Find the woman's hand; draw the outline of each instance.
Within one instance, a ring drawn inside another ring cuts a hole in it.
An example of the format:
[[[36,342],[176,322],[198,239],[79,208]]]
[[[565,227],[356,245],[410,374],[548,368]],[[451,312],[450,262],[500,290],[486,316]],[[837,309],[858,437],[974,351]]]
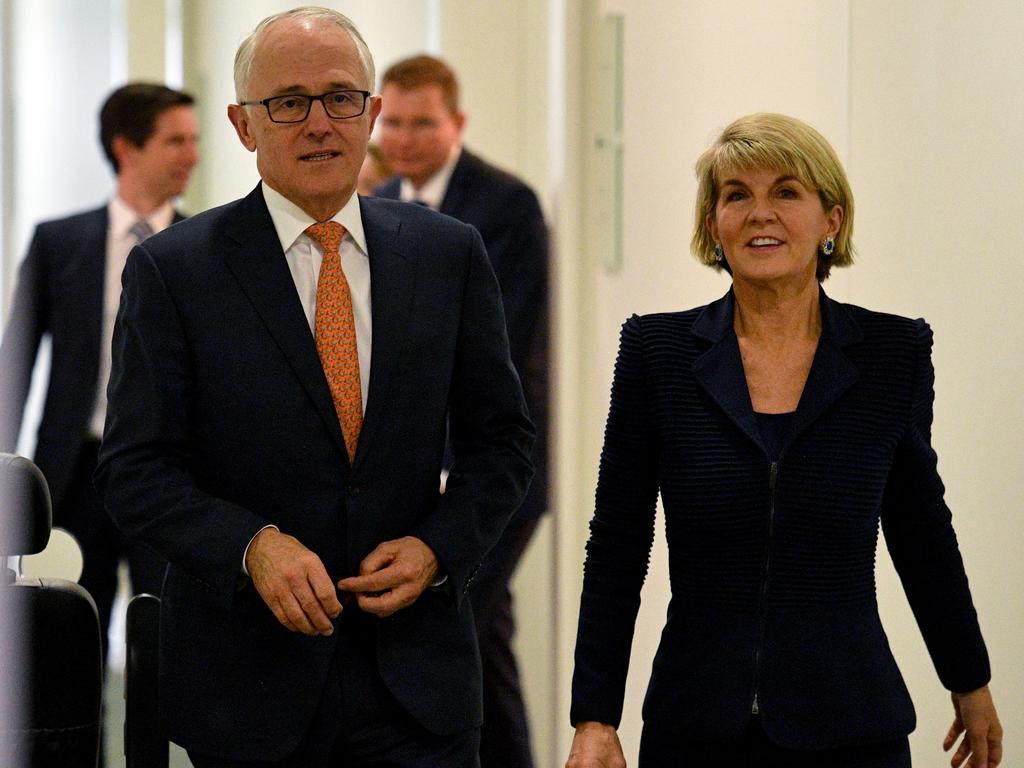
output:
[[[989,689],[987,685],[969,693],[953,693],[952,698],[955,714],[955,719],[943,742],[943,749],[949,752],[960,734],[966,733],[951,760],[951,767],[959,768],[970,755],[969,768],[995,768],[1000,764],[1002,757],[1002,739],[1003,733]]]
[[[596,722],[582,722],[577,725],[570,752],[565,768],[626,768],[626,763],[617,733],[613,726]]]

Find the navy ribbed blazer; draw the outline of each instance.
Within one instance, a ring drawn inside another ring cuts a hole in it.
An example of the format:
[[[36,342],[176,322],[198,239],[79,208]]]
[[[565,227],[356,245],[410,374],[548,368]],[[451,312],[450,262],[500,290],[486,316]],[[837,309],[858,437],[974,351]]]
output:
[[[988,683],[989,665],[930,440],[933,395],[932,334],[926,323],[833,302],[821,292],[822,336],[788,438],[776,463],[765,452],[753,413],[733,325],[734,297],[729,295],[694,311],[631,317],[623,326],[586,561],[573,686],[572,720],[619,724],[633,631],[654,532],[656,498],[661,491],[668,544],[672,598],[643,708],[644,721],[671,732],[701,740],[739,737],[756,709],[771,740],[790,749],[824,749],[883,741],[909,733],[916,723],[913,707],[878,617],[873,570],[879,523],[942,683],[960,693]]]

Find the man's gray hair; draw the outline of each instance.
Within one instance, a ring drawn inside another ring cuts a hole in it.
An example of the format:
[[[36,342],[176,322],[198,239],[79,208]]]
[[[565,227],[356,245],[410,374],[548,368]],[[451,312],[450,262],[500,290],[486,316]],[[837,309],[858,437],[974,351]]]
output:
[[[234,82],[237,101],[248,99],[247,89],[256,48],[263,33],[275,23],[288,19],[309,20],[322,26],[335,25],[346,31],[355,44],[366,76],[367,88],[372,91],[375,89],[375,70],[372,56],[366,43],[354,23],[346,16],[332,9],[313,6],[306,6],[275,14],[264,19],[257,25],[252,33],[242,41],[236,53],[234,64]]]

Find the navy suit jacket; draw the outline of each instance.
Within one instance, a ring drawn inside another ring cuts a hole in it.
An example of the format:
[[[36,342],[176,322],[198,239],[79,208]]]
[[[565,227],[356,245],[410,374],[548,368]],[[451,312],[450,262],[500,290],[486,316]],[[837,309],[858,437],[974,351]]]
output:
[[[536,470],[528,494],[517,513],[519,519],[529,519],[545,512],[548,506],[549,364],[549,244],[547,228],[539,202],[533,191],[519,179],[463,149],[451,176],[439,211],[475,227],[480,233],[500,284],[512,358],[521,378],[529,412],[538,433],[531,459]],[[394,177],[376,191],[377,196],[398,200],[400,193],[400,177]]]
[[[97,396],[106,268],[108,211],[105,207],[38,225],[21,266],[9,322],[0,345],[0,451],[13,452],[16,446],[39,347],[44,336],[49,335],[52,342],[50,376],[34,459],[47,479],[55,510],[59,513],[87,431]],[[175,222],[184,218],[176,212]]]
[[[941,681],[950,691],[971,691],[989,681],[989,665],[930,442],[933,393],[930,330],[926,323],[840,304],[821,294],[823,332],[786,442],[776,462],[767,456],[752,408],[733,325],[734,299],[731,291],[724,299],[691,311],[630,318],[623,327],[586,561],[573,686],[572,720],[619,723],[632,634],[654,532],[655,501],[660,491],[664,507],[672,596],[644,705],[644,720],[668,732],[699,739],[739,738],[748,722],[756,699],[768,737],[789,749],[822,749],[882,742],[909,733],[916,722],[913,707],[878,618],[873,567],[879,523]]]
[[[383,540],[415,535],[433,548],[450,588],[425,592],[414,604],[376,623],[378,667],[385,682],[405,708],[433,733],[456,733],[481,722],[480,670],[470,609],[463,593],[484,553],[492,546],[527,489],[532,431],[508,349],[497,284],[478,235],[472,228],[418,206],[373,199],[360,200],[370,262],[373,324],[372,363],[365,417],[354,462],[351,467],[313,338],[259,186],[242,200],[205,212],[133,249],[124,273],[122,304],[115,331],[108,417],[96,479],[109,510],[126,535],[141,537],[170,562],[162,596],[160,685],[170,737],[190,750],[237,760],[277,759],[292,751],[311,720],[329,671],[336,637],[305,637],[282,628],[251,585],[239,580],[244,549],[260,527],[272,522],[320,555],[332,580],[357,573],[360,561]],[[455,462],[443,497],[438,489],[449,407]]]

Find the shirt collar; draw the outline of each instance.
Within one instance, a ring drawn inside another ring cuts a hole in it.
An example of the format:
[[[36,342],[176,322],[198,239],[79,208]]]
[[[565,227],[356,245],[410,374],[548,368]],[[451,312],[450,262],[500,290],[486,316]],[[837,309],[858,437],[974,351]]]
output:
[[[282,247],[282,251],[287,252],[303,234],[305,229],[317,222],[298,206],[265,183],[260,183],[263,196]],[[344,206],[330,219],[339,223],[345,228],[347,235],[364,255],[368,255],[360,208],[357,195],[353,193]]]
[[[455,145],[452,149],[448,160],[418,191],[414,188],[412,182],[407,178],[402,177],[400,191],[400,200],[408,202],[417,200],[425,202],[432,209],[439,210],[445,196],[449,182],[460,157],[462,149],[460,145]]]
[[[146,216],[142,217],[126,202],[115,194],[108,205],[109,229],[116,237],[123,237],[127,236],[132,226],[140,219],[145,219],[155,233],[164,230],[172,223],[174,216],[174,209],[172,204],[169,200]]]

